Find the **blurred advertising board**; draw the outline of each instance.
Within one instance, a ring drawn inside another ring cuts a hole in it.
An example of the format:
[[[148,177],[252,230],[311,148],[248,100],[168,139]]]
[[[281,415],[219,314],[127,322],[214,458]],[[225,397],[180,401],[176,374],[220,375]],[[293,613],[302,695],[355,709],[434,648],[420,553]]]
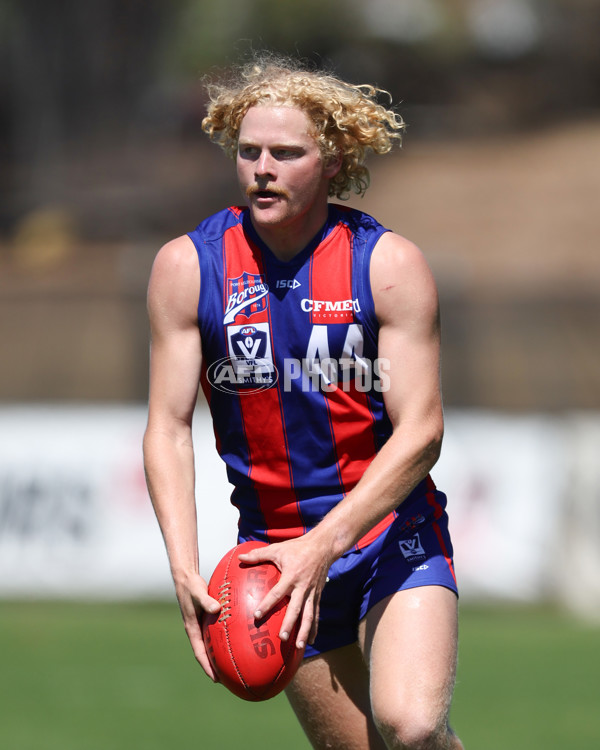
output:
[[[142,440],[146,417],[145,408],[137,406],[65,407],[26,406],[0,408],[0,596],[152,597],[171,594],[172,588],[166,553],[146,488],[142,458]],[[218,526],[219,515],[234,514],[228,503],[228,486],[215,449],[212,431],[198,430],[196,452],[198,459],[198,484],[209,502],[211,522]],[[219,544],[235,544],[235,519],[228,540],[221,541],[221,534],[203,533],[204,548],[203,568],[220,550]]]
[[[161,597],[173,595],[166,553],[145,485],[141,447],[146,415],[144,406],[30,406],[0,407],[0,597],[81,597],[94,598]],[[446,416],[446,432],[442,457],[432,473],[437,486],[447,494],[457,573],[462,598],[522,601],[561,600],[583,612],[600,612],[600,466],[596,458],[600,441],[600,414],[512,415],[487,412],[450,411]],[[236,513],[227,500],[231,489],[216,451],[208,413],[199,406],[194,424],[201,570],[207,577],[225,551],[235,544]]]

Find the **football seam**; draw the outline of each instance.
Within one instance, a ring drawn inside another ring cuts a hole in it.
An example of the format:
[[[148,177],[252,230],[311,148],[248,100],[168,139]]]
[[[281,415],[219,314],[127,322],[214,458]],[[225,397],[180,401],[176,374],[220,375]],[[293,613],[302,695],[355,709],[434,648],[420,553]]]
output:
[[[250,687],[245,680],[239,669],[231,646],[227,621],[224,621],[224,628],[227,647],[230,658],[239,679],[243,686],[249,693],[254,694]],[[225,573],[225,580],[229,579],[229,572],[232,560],[235,555],[235,549],[233,549],[228,561]]]

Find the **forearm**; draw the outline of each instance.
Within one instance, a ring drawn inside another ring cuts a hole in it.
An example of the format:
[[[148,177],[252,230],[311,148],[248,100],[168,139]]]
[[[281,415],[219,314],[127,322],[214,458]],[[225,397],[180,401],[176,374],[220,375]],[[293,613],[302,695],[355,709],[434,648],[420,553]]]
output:
[[[171,435],[149,427],[144,437],[144,464],[149,492],[166,547],[172,574],[176,584],[187,576],[198,572],[197,518],[195,500],[195,487],[194,457],[191,435]]]
[[[438,423],[415,427],[405,426],[397,428],[369,466],[361,479],[342,501],[329,512],[311,533],[320,540],[323,546],[330,549],[333,561],[350,549],[372,528],[387,515],[401,504],[419,482],[425,478],[438,459],[441,446],[442,431]]]
[[[197,526],[194,486],[194,457],[190,431],[184,429],[180,432],[170,433],[149,427],[144,437],[144,461],[149,491],[166,546],[175,587],[175,591],[188,637],[196,658],[211,679],[217,679],[207,655],[201,629],[201,610],[217,613],[221,605],[208,595],[206,582],[199,576]]]
[[[249,565],[270,559],[282,572],[280,582],[269,591],[258,605],[257,612],[268,612],[284,596],[290,597],[285,620],[282,625],[281,637],[285,640],[298,618],[302,618],[297,638],[298,647],[314,638],[317,625],[315,606],[317,605],[331,565],[358,542],[367,532],[404,500],[415,486],[426,476],[438,458],[441,439],[441,434],[432,426],[431,431],[422,427],[412,430],[404,424],[403,428],[398,428],[374,459],[359,482],[322,520],[317,526],[299,538],[254,550],[243,558]]]

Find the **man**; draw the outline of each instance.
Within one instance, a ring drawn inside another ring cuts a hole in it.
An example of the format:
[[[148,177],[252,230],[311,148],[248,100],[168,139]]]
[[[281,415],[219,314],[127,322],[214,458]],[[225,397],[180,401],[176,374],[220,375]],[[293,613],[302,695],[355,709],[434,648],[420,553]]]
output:
[[[346,84],[333,76],[297,68],[292,62],[260,58],[242,69],[238,80],[208,87],[211,101],[203,129],[236,160],[238,180],[248,207],[227,209],[205,220],[194,232],[171,241],[158,252],[151,276],[148,301],[152,335],[149,417],[144,443],[149,489],[165,542],[185,627],[197,660],[214,680],[201,635],[201,614],[220,609],[199,573],[191,422],[200,381],[209,402],[219,450],[234,488],[231,500],[240,510],[239,539],[267,540],[270,544],[245,556],[248,563],[272,560],[281,571],[280,580],[257,607],[257,618],[285,596],[291,597],[279,637],[287,639],[298,621],[297,647],[306,647],[306,656],[286,695],[315,748],[463,748],[448,724],[457,650],[457,598],[444,497],[428,476],[439,455],[443,429],[439,376],[438,292],[420,250],[367,215],[328,202],[328,198],[366,190],[365,153],[386,153],[400,137],[403,124],[398,115],[376,103],[376,89]]]

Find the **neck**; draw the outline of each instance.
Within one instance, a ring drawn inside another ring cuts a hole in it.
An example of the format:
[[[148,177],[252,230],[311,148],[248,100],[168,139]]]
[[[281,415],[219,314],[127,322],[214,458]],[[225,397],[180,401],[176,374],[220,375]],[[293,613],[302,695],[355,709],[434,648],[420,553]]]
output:
[[[304,249],[323,227],[327,219],[329,207],[328,202],[322,210],[312,217],[310,221],[295,222],[285,226],[264,224],[256,221],[251,216],[253,226],[257,234],[277,259],[285,262],[290,261]]]

